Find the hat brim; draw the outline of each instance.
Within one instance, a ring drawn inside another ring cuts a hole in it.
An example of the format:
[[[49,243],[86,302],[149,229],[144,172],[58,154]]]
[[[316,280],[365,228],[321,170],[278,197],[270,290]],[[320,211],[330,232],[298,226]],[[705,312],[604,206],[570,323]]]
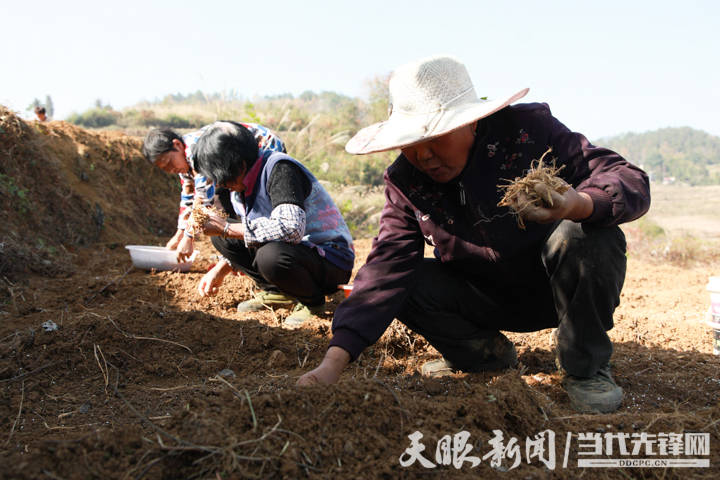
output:
[[[480,101],[466,104],[451,108],[441,113],[410,115],[399,112],[393,112],[388,120],[371,125],[362,129],[346,143],[345,149],[349,154],[365,154],[381,152],[409,146],[426,141],[453,131],[496,112],[525,96],[530,89],[526,88],[510,96],[492,100]],[[426,130],[429,123],[434,125],[430,130]]]

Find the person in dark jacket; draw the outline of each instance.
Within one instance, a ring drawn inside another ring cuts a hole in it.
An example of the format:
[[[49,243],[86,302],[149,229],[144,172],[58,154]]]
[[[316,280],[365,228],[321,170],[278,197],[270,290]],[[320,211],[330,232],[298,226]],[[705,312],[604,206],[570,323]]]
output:
[[[552,115],[547,103],[513,104],[527,93],[528,89],[494,100],[478,97],[463,63],[448,57],[430,57],[397,68],[390,80],[390,119],[365,128],[349,141],[345,149],[352,154],[365,154],[399,148],[402,152],[384,174],[386,201],[380,221],[380,229],[367,260],[356,276],[353,293],[336,310],[333,322],[333,337],[321,365],[299,378],[298,385],[336,382],[346,365],[377,340],[395,318],[428,340],[444,357],[421,366],[423,375],[438,376],[457,371],[478,371],[510,368],[518,362],[514,346],[501,331],[527,332],[555,327],[556,357],[564,374],[562,383],[574,408],[581,411],[615,411],[622,402],[622,389],[613,381],[609,365],[613,347],[606,332],[611,329],[626,271],[626,242],[618,224],[636,219],[648,211],[650,199],[648,175],[612,151],[592,145],[583,134],[572,132]],[[508,180],[523,176],[550,147],[552,160],[569,188],[563,193],[539,189],[543,196],[552,195],[552,206],[534,206],[523,210],[525,229],[520,228],[513,212],[522,198],[508,206],[498,206]],[[424,242],[434,247],[434,259],[423,259]]]

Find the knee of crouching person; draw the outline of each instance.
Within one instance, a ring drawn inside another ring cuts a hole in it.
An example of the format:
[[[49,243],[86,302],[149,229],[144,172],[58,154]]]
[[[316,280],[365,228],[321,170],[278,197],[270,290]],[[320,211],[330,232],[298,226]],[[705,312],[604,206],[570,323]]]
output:
[[[255,257],[255,262],[258,270],[265,279],[276,285],[280,283],[293,270],[293,263],[286,253],[286,250],[289,245],[283,242],[269,242],[258,248]]]

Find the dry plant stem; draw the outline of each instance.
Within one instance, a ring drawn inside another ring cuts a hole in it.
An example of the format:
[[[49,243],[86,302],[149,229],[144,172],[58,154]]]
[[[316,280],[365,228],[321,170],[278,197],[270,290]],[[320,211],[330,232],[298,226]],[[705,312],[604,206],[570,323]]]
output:
[[[43,422],[43,424],[47,430],[70,430],[80,428],[88,427],[98,425],[100,425],[100,423],[92,423],[79,425],[69,426],[57,426],[51,427],[46,423],[48,422]]]
[[[30,372],[27,372],[18,376],[7,379],[0,380],[0,383],[3,383],[10,382],[24,378],[34,374],[45,369],[46,368],[51,366],[55,364],[57,362],[50,362]]]
[[[135,480],[139,480],[143,478],[149,471],[154,465],[165,458],[165,455],[162,456],[157,458],[149,462],[145,465],[143,469],[135,478]]]
[[[190,449],[208,451],[209,447],[203,447],[195,445],[175,436],[158,426],[135,408],[119,391],[115,390],[114,394],[123,401],[127,407],[131,410],[131,412],[137,416],[159,434],[160,434],[174,441],[180,445],[183,445]]]
[[[105,386],[105,391],[107,394],[107,388],[109,384],[109,374],[108,369],[107,362],[101,349],[99,345],[94,344],[94,355],[102,374],[104,380]],[[103,363],[102,365],[100,361],[101,356]]]
[[[179,386],[165,388],[155,387],[149,387],[139,386],[139,387],[147,390],[160,391],[164,392],[169,391],[175,391],[179,390],[199,388],[203,387],[203,385],[183,385]]]
[[[51,472],[47,470],[43,470],[43,474],[50,478],[54,480],[65,480],[61,477],[60,477],[52,472]]]
[[[110,317],[106,317],[115,327],[118,331],[128,338],[139,340],[143,340],[156,341],[167,343],[183,348],[193,355],[194,353],[190,348],[180,343],[164,339],[157,338],[153,337],[149,337],[139,336],[133,334],[129,334],[123,331]]]
[[[244,398],[239,390],[226,380],[220,376],[216,376],[209,379],[209,381],[219,381],[223,383],[229,387],[238,398],[247,400],[250,411],[252,417],[253,425],[253,430],[256,430],[258,425],[257,419],[254,410],[250,396],[247,390],[244,390]]]
[[[19,406],[18,413],[14,422],[12,426],[7,440],[5,443],[6,446],[9,445],[10,441],[12,437],[16,426],[18,422],[22,412],[22,410],[24,399],[24,380],[21,385],[21,398]]]

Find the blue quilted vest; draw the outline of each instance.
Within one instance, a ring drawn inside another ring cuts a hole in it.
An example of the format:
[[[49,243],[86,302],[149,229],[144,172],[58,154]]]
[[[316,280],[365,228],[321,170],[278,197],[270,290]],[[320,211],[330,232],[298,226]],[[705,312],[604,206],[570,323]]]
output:
[[[252,220],[261,217],[270,217],[272,210],[272,205],[267,190],[267,186],[272,170],[278,161],[290,161],[299,166],[311,183],[311,192],[304,202],[304,208],[306,215],[306,224],[305,233],[301,243],[315,249],[322,256],[343,270],[351,270],[353,266],[355,257],[351,236],[348,228],[339,210],[326,190],[306,167],[296,160],[284,153],[276,152],[265,158],[260,158],[256,161],[264,162],[250,193],[246,196],[244,205],[247,219]]]

